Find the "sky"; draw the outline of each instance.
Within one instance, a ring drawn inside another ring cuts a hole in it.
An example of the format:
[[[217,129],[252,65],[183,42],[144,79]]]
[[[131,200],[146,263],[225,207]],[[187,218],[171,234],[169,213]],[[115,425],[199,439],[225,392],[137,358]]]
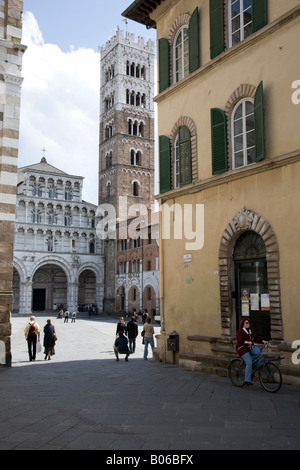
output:
[[[22,74],[24,79],[22,87],[20,125],[19,167],[38,163],[44,155],[48,163],[67,173],[85,177],[83,188],[83,200],[98,204],[99,102],[100,96],[100,63],[99,48],[113,36],[118,28],[148,39],[156,40],[156,32],[129,20],[127,26],[121,14],[134,0],[112,0],[107,2],[103,0],[24,0],[23,27],[22,43],[26,45],[27,49],[23,57]]]

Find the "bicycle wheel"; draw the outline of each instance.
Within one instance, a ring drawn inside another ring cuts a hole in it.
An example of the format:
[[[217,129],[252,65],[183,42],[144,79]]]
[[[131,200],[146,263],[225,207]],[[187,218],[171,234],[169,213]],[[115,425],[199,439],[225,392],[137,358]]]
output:
[[[244,385],[245,381],[245,362],[241,359],[235,359],[231,361],[229,365],[228,370],[229,377],[233,385],[237,387],[241,387]]]
[[[280,370],[277,365],[271,362],[265,362],[260,366],[259,371],[259,379],[260,383],[264,390],[269,391],[267,392],[273,393],[277,392],[281,388],[282,382],[282,375]]]

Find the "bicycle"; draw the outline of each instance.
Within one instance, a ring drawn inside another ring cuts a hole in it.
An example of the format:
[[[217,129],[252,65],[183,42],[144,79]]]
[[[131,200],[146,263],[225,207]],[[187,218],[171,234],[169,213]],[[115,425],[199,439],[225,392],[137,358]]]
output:
[[[284,357],[277,356],[279,357],[267,360],[262,354],[254,360],[252,366],[252,378],[254,377],[256,372],[258,371],[259,382],[264,390],[271,393],[275,393],[281,388],[282,382],[282,375],[279,368],[280,362]],[[242,358],[236,358],[231,360],[229,364],[228,371],[229,377],[233,385],[237,387],[243,387],[245,384],[245,370],[246,364]],[[268,348],[268,345],[264,346]]]

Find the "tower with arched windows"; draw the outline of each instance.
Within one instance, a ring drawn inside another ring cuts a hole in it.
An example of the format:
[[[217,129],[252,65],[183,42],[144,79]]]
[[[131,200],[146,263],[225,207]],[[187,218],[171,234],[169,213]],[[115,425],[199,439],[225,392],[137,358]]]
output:
[[[128,196],[128,205],[140,203],[150,207],[154,200],[154,106],[153,102],[154,90],[154,42],[149,40],[145,43],[144,38],[138,37],[136,41],[133,34],[118,30],[115,35],[101,48],[100,132],[99,179],[99,204],[109,203],[115,207],[119,217],[119,196]]]
[[[132,205],[141,204],[150,209],[154,201],[154,161],[155,157],[154,138],[154,43],[151,39],[146,42],[141,36],[135,39],[134,35],[117,29],[116,35],[109,40],[101,49],[100,129],[99,164],[99,205],[110,204],[115,208],[117,217],[123,219],[125,215],[120,206],[121,197],[127,196],[127,214]],[[117,246],[116,240],[108,239],[105,244],[105,257],[106,261],[104,311],[112,312],[118,309],[116,300],[117,296],[117,286],[116,282],[117,270],[116,266]]]

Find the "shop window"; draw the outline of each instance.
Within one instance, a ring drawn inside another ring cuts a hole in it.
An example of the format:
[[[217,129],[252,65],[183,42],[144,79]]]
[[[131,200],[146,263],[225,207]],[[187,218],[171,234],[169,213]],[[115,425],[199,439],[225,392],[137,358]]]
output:
[[[235,264],[235,281],[237,324],[239,324],[243,316],[249,316],[254,330],[256,330],[260,336],[270,340],[270,305],[266,253],[266,248],[263,239],[256,233],[252,231],[247,231],[240,236],[237,241],[234,250],[233,257]]]

